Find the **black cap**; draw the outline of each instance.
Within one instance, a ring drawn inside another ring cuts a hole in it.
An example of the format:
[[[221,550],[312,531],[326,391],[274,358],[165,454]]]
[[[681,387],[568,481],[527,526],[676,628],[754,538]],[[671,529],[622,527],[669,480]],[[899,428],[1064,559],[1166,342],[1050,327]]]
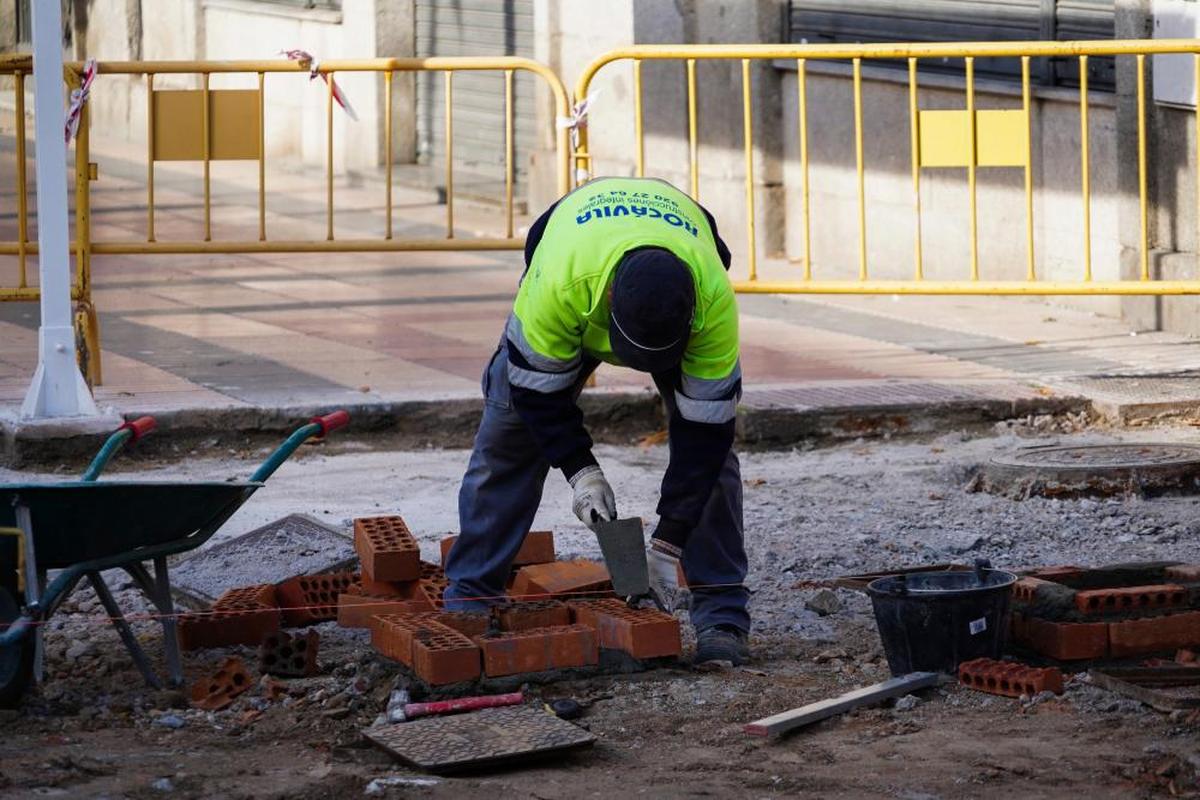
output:
[[[614,353],[626,366],[645,372],[659,372],[675,367],[680,363],[688,343],[695,306],[695,286],[690,269],[668,249],[647,247],[627,252],[617,266],[612,283],[609,328],[610,343]]]

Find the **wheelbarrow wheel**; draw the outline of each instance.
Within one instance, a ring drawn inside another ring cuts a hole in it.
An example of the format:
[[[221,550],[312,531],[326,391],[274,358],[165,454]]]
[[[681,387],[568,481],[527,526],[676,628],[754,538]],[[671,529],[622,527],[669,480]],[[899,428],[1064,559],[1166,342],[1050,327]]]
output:
[[[15,644],[0,648],[0,708],[13,708],[18,704],[28,685],[33,672],[34,650],[34,639],[30,636]],[[19,605],[7,589],[0,587],[0,632],[6,630],[9,624],[20,616]]]

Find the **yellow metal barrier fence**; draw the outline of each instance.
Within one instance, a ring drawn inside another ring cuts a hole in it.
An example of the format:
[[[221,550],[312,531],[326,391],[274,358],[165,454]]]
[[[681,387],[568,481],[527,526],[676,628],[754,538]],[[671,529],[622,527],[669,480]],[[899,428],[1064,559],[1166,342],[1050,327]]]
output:
[[[266,221],[265,78],[268,73],[310,73],[309,61],[172,61],[98,62],[97,92],[105,75],[144,75],[147,96],[146,231],[144,239],[93,239],[90,221],[90,181],[95,179],[95,166],[89,163],[89,116],[84,105],[75,147],[75,240],[70,244],[77,266],[71,294],[77,309],[78,348],[81,367],[92,385],[102,383],[98,321],[91,300],[90,255],[286,252],[339,252],[522,249],[524,239],[514,235],[514,74],[520,70],[542,78],[553,97],[556,120],[569,117],[567,90],[554,72],[537,61],[516,57],[442,57],[419,59],[375,59],[320,62],[315,71],[326,77],[325,154],[326,225],[324,239],[268,239]],[[445,78],[445,139],[446,231],[443,237],[393,237],[392,83],[395,72],[443,71]],[[505,230],[503,237],[455,238],[454,229],[453,77],[459,71],[501,72],[504,78]],[[384,200],[386,228],[378,239],[338,239],[334,228],[334,80],[337,73],[375,72],[384,76],[386,186]],[[17,255],[16,286],[8,286],[0,275],[0,301],[38,301],[39,289],[29,283],[27,256],[38,252],[37,241],[30,241],[26,159],[27,139],[24,100],[25,79],[33,73],[29,55],[0,56],[0,73],[13,77],[15,102],[17,241],[0,241],[0,254]],[[155,231],[155,165],[159,161],[203,162],[203,240],[161,241]],[[252,240],[213,239],[210,163],[222,160],[254,160],[258,167],[258,237]],[[555,125],[557,190],[564,195],[570,188],[569,130]],[[210,89],[210,76],[241,73],[257,77],[257,90]],[[200,90],[155,89],[155,75],[200,75]],[[78,87],[84,64],[72,62],[63,68],[69,88]]]
[[[521,57],[434,57],[320,61],[315,71],[326,77],[326,226],[325,239],[269,239],[266,227],[265,146],[265,76],[270,73],[309,73],[311,62],[282,60],[206,62],[173,61],[99,62],[97,86],[105,74],[145,75],[147,94],[147,230],[144,240],[92,240],[91,252],[99,254],[301,252],[355,252],[421,250],[481,250],[520,249],[524,242],[513,234],[513,74],[522,70],[542,78],[552,93],[558,118],[569,115],[567,92],[556,74],[543,64]],[[392,76],[395,72],[444,72],[446,93],[445,128],[446,236],[434,238],[393,237]],[[454,237],[453,144],[453,77],[460,70],[504,73],[506,230],[504,237],[459,239]],[[382,237],[375,239],[337,239],[334,226],[334,81],[337,73],[370,72],[384,75],[386,186],[385,194],[386,228]],[[201,161],[204,166],[204,240],[159,241],[154,230],[154,163],[163,160]],[[256,160],[258,164],[258,236],[256,240],[214,240],[212,236],[210,162],[218,160]],[[210,75],[240,73],[257,77],[257,90],[221,90],[209,88]],[[556,129],[558,191],[565,193],[569,188],[569,151],[568,130]],[[201,90],[155,90],[155,75],[201,75]]]
[[[642,63],[648,61],[680,61],[686,67],[688,167],[692,197],[698,197],[699,181],[696,63],[707,60],[740,61],[741,73],[748,276],[734,282],[737,291],[757,293],[1073,295],[1168,295],[1200,293],[1200,280],[1160,280],[1151,278],[1148,218],[1145,58],[1157,54],[1192,54],[1200,86],[1200,40],[1134,40],[1118,41],[889,44],[765,45],[643,45],[608,51],[587,66],[577,82],[575,102],[587,101],[593,80],[602,67],[620,61],[632,61],[636,175],[646,173],[643,121]],[[1088,57],[1131,56],[1136,64],[1137,145],[1140,222],[1139,274],[1136,280],[1097,281],[1092,277],[1090,151],[1088,132]],[[1078,281],[1045,281],[1035,271],[1030,68],[1031,58],[1077,59],[1081,77],[1079,92],[1081,193],[1083,212],[1083,237]],[[797,69],[802,253],[799,281],[759,281],[756,232],[751,81],[751,63],[757,60],[794,60]],[[873,279],[868,264],[862,75],[863,62],[900,59],[907,64],[909,132],[915,242],[911,280]],[[851,62],[857,198],[858,280],[817,279],[811,260],[808,63],[836,60]],[[976,178],[978,168],[1016,167],[1024,170],[1026,264],[1024,280],[980,280]],[[920,194],[922,169],[965,166],[969,201],[969,273],[962,280],[933,280],[925,278],[921,236],[922,218]],[[975,59],[1016,58],[1021,64],[1021,107],[1016,109],[976,110]],[[963,110],[922,110],[918,102],[918,67],[922,60],[941,61],[961,58],[965,70]],[[587,127],[581,128],[574,157],[577,176],[583,181],[593,176],[593,155],[589,150]],[[1200,141],[1197,145],[1197,195],[1200,204]]]

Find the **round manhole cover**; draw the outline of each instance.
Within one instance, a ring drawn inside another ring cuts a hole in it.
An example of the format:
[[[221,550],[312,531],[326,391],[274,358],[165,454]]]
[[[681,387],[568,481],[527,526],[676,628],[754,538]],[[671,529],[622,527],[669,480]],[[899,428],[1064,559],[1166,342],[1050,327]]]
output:
[[[1033,495],[1053,497],[1104,496],[1128,494],[1200,493],[1200,446],[1151,443],[1032,447],[996,457],[983,468],[976,482],[977,488],[994,493],[1023,498]]]

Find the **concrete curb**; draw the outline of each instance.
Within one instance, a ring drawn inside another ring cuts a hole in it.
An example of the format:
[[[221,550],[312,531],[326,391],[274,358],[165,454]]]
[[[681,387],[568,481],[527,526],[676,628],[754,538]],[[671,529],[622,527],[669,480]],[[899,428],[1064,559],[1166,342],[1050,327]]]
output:
[[[151,412],[159,424],[155,433],[139,442],[129,456],[180,458],[180,453],[195,449],[199,457],[226,445],[268,445],[280,441],[289,432],[313,416],[341,407],[351,413],[352,425],[337,434],[333,443],[363,441],[397,449],[470,447],[483,409],[483,399],[477,396],[431,400],[346,404],[299,405],[267,408],[239,406],[130,413],[129,419]],[[979,430],[1000,421],[1035,415],[1060,415],[1091,410],[1087,398],[1054,396],[1015,400],[969,399],[936,402],[824,407],[742,406],[739,411],[737,439],[745,447],[768,449],[788,448],[801,444],[942,433],[952,430]],[[0,418],[0,466],[15,468],[79,463],[91,457],[120,418],[106,419],[107,424],[31,426]],[[580,399],[589,430],[597,441],[625,444],[666,427],[657,395],[645,390],[634,392],[599,392],[586,394]]]

